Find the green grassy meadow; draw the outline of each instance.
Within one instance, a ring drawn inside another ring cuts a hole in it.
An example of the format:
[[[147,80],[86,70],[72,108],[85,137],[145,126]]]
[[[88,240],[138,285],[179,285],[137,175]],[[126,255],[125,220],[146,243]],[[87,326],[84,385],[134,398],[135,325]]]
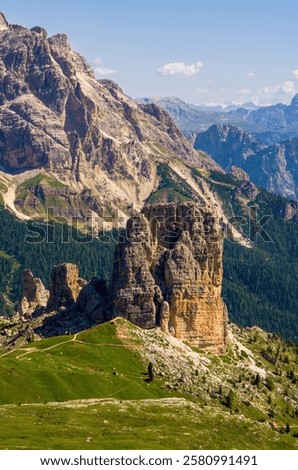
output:
[[[237,399],[238,407],[228,408],[223,404],[223,400],[211,390],[205,376],[199,377],[196,396],[183,389],[167,386],[166,378],[159,374],[149,383],[147,374],[148,358],[143,354],[144,346],[142,337],[137,328],[124,320],[119,319],[75,335],[52,338],[30,344],[14,351],[1,351],[0,356],[0,449],[200,449],[298,449],[298,439],[294,436],[298,423],[295,417],[276,417],[279,429],[274,428],[273,421],[267,418],[265,409],[241,405],[241,399]],[[234,368],[233,356],[230,349],[225,357],[210,357],[210,383],[212,383],[212,370],[217,374]],[[288,418],[291,423],[291,433],[280,429]],[[258,393],[266,398],[267,390],[263,385]],[[165,340],[160,336],[161,346]]]

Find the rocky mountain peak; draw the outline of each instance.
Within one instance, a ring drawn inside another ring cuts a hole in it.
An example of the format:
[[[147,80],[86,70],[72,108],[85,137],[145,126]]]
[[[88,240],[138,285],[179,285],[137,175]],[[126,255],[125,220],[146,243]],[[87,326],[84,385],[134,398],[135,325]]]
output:
[[[297,107],[298,109],[298,94],[296,94],[293,98],[291,102],[291,106],[293,107]]]
[[[226,170],[229,171],[233,165],[242,168],[249,156],[267,147],[259,141],[251,134],[233,125],[228,124],[218,125],[220,124],[215,124],[206,131],[198,134],[194,145],[196,149],[200,149],[207,152]]]
[[[8,29],[9,27],[9,25],[3,13],[1,11],[0,14],[0,32]]]
[[[49,38],[49,42],[54,45],[54,44],[63,48],[70,48],[70,46],[67,35],[63,33],[57,33]]]
[[[140,210],[155,189],[157,178],[157,162],[176,164],[183,173],[182,167],[190,165],[200,168],[221,170],[206,154],[196,152],[166,112],[154,105],[141,106],[124,94],[120,87],[110,80],[96,80],[91,67],[83,57],[72,49],[65,34],[59,34],[49,37],[42,27],[25,28],[20,26],[10,26],[5,34],[0,35],[0,166],[4,171],[13,175],[20,172],[29,174],[34,169],[42,174],[29,183],[25,192],[17,189],[15,202],[19,212],[31,215],[44,210],[50,200],[57,217],[77,217],[86,220],[92,217],[102,219],[104,213],[112,211],[123,219],[123,225],[132,213],[130,209]],[[4,27],[7,23],[3,16],[1,23]]]
[[[214,207],[203,201],[199,203],[187,202],[148,205],[128,220],[125,238],[119,242],[116,250],[110,290],[104,280],[94,277],[88,282],[80,278],[78,266],[70,263],[54,266],[48,292],[39,278],[35,278],[29,268],[24,271],[22,294],[19,304],[19,314],[15,316],[13,322],[18,324],[18,332],[14,331],[9,337],[10,347],[29,341],[37,335],[41,337],[58,336],[67,332],[76,332],[117,317],[124,317],[145,330],[159,327],[166,333],[190,344],[214,353],[224,353],[227,345],[227,310],[222,298],[223,257],[223,240],[222,219],[214,213]]]
[[[47,37],[47,32],[44,28],[37,26],[34,27],[29,30],[33,33],[40,34],[45,40]]]

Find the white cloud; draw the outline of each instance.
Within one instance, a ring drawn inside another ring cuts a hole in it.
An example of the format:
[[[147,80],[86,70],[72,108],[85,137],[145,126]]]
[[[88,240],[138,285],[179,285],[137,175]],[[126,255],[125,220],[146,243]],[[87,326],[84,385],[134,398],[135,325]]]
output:
[[[247,74],[247,78],[253,78],[255,75],[255,73],[253,72],[248,72]]]
[[[252,94],[252,90],[250,89],[241,89],[243,90],[239,90],[238,93],[241,96],[247,96]]]
[[[114,70],[110,68],[106,67],[102,60],[98,58],[97,58],[93,61],[95,65],[94,70],[94,72],[96,77],[100,77],[113,74],[115,73],[115,70]]]
[[[260,106],[269,105],[285,100],[288,101],[288,97],[295,95],[296,93],[295,81],[291,80],[287,80],[282,83],[275,85],[270,85],[260,88],[256,90],[246,90],[246,89],[238,91],[238,94],[242,96]]]
[[[298,69],[296,69],[292,71],[292,76],[296,79],[298,79]]]
[[[197,62],[193,64],[188,65],[182,62],[176,62],[172,63],[168,63],[159,68],[158,71],[162,76],[168,76],[189,77],[193,77],[197,75],[200,71],[203,66],[202,62]]]
[[[258,93],[258,95],[262,96],[266,95],[270,95],[279,93],[281,89],[281,85],[271,86],[269,85],[259,89],[257,93]]]
[[[294,82],[290,80],[288,80],[284,82],[281,87],[282,92],[286,94],[292,95],[296,93],[295,86]]]
[[[280,84],[274,85],[268,85],[258,89],[248,88],[238,90],[237,93],[240,99],[247,101],[253,101],[256,105],[263,106],[267,106],[279,102],[289,102],[290,97],[294,96],[297,92],[295,84],[298,83],[293,80],[286,80]]]
[[[263,95],[284,94],[289,95],[293,95],[296,93],[294,81],[290,80],[286,80],[286,81],[281,84],[282,85],[268,86],[264,87],[258,90],[258,94],[262,96]]]
[[[225,108],[229,106],[230,105],[224,102],[216,101],[210,101],[212,102],[207,102],[203,103],[205,107],[206,106],[211,107],[215,107],[222,106],[220,107]]]
[[[204,88],[198,88],[195,90],[198,94],[199,93],[203,94],[208,93],[208,89]]]

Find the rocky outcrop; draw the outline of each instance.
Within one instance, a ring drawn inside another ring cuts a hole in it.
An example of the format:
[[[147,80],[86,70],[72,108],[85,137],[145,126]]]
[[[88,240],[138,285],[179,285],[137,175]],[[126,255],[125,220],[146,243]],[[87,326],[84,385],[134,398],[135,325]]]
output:
[[[79,277],[78,267],[74,264],[67,263],[53,267],[50,284],[50,292],[45,289],[40,279],[36,279],[28,268],[24,273],[23,291],[19,304],[18,312],[11,319],[7,319],[7,327],[5,331],[0,333],[0,344],[6,348],[11,349],[41,338],[77,333],[93,326],[111,319],[111,305],[108,288],[105,281],[95,277],[88,283]]]
[[[49,298],[49,291],[45,287],[40,279],[34,277],[30,269],[25,269],[23,276],[23,285],[21,297],[19,304],[18,310],[21,315],[27,317],[39,312],[39,313],[43,313],[45,311]]]
[[[110,303],[109,292],[107,286],[106,281],[98,278],[93,278],[90,282],[85,285],[80,292],[78,298],[76,302],[76,308],[80,314],[84,314],[91,322],[96,323],[101,323],[107,321],[110,317],[109,308],[111,307]]]
[[[262,151],[252,156],[247,160],[245,168],[253,182],[269,191],[280,195],[290,199],[298,199],[298,137],[268,147]]]
[[[243,182],[245,181],[249,181],[250,179],[248,174],[242,169],[238,167],[234,166],[232,166],[230,172],[230,173],[233,177],[239,181]]]
[[[116,251],[112,282],[112,296],[114,300],[114,316],[121,316],[144,328],[153,328],[157,326],[194,346],[218,353],[225,351],[227,312],[221,294],[223,269],[222,264],[223,240],[219,221],[213,214],[210,207],[193,203],[180,203],[175,204],[146,206],[141,213],[128,221],[125,241],[119,244]]]
[[[50,283],[50,293],[46,290],[39,279],[35,279],[30,270],[25,270],[23,291],[19,312],[13,319],[12,328],[7,330],[11,332],[2,343],[5,347],[12,348],[38,338],[75,333],[118,316],[124,317],[144,329],[159,327],[164,331],[192,345],[216,353],[224,353],[226,345],[226,334],[227,312],[221,296],[222,278],[222,255],[223,245],[221,224],[219,218],[213,215],[213,210],[203,203],[188,203],[148,205],[142,211],[128,221],[126,235],[117,247],[110,292],[104,280],[95,277],[88,283],[80,278],[78,268],[75,264],[66,263],[53,268]]]
[[[232,166],[230,173],[233,177],[235,179],[240,182],[232,192],[234,196],[239,197],[243,196],[248,199],[252,201],[256,198],[260,191],[256,185],[251,182],[248,174],[242,169],[235,166]]]
[[[2,13],[0,11],[0,34],[3,31],[8,29],[8,23],[6,19]]]
[[[50,295],[49,300],[47,306],[47,311],[54,311],[58,310],[62,307],[69,307],[75,303],[78,297],[79,293],[82,288],[84,284],[83,280],[79,278],[79,271],[77,265],[69,263],[64,263],[66,264],[55,266],[53,269],[51,277],[50,286]]]

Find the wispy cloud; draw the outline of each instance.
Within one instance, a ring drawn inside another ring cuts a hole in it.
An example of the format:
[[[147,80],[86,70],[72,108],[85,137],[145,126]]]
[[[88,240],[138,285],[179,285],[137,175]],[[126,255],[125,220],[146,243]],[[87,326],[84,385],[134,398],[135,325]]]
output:
[[[208,89],[204,88],[198,88],[194,90],[196,91],[195,92],[202,94],[208,93]]]
[[[246,76],[247,76],[247,78],[251,79],[252,78],[256,75],[255,74],[254,72],[248,72]]]
[[[286,80],[281,86],[281,91],[286,94],[292,95],[296,93],[295,84],[292,80]]]
[[[243,90],[239,90],[238,93],[241,96],[248,96],[252,94],[252,90],[250,89],[241,89]]]
[[[256,90],[248,89],[244,89],[237,91],[238,95],[255,103],[259,105],[267,105],[272,104],[287,97],[295,95],[296,93],[295,81],[291,80],[287,80],[282,83],[275,85],[268,85],[263,87]]]
[[[193,64],[186,64],[183,62],[174,62],[172,63],[168,63],[159,68],[158,71],[162,76],[167,76],[190,77],[195,77],[200,71],[203,66],[202,62],[197,62]]]
[[[298,69],[296,69],[292,71],[292,76],[296,79],[298,79]]]
[[[286,81],[279,85],[271,86],[267,86],[262,88],[258,90],[258,94],[261,95],[266,95],[281,94],[292,95],[296,93],[295,85],[294,81],[290,80],[286,80]]]
[[[111,75],[115,73],[115,70],[112,69],[105,66],[104,62],[99,58],[95,58],[93,62],[95,66],[94,67],[94,72],[96,77],[100,77],[108,75]]]
[[[277,85],[268,85],[258,89],[254,90],[249,88],[245,88],[237,91],[237,94],[243,99],[251,101],[261,106],[275,103],[279,100],[287,99],[285,97],[293,96],[297,93],[296,86],[296,82],[293,80],[286,80],[282,83]]]

